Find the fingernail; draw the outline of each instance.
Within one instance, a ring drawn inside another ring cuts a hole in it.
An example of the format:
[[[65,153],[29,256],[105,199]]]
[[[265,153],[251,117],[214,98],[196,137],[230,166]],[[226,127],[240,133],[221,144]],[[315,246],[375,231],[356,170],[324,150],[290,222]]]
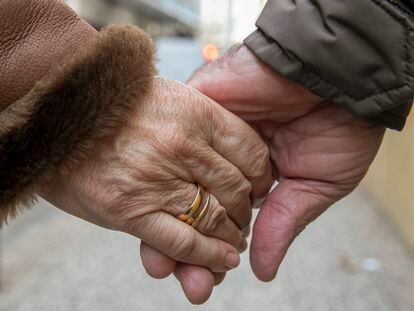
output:
[[[229,253],[226,258],[226,267],[230,269],[236,268],[240,263],[240,258],[239,254],[233,253]]]

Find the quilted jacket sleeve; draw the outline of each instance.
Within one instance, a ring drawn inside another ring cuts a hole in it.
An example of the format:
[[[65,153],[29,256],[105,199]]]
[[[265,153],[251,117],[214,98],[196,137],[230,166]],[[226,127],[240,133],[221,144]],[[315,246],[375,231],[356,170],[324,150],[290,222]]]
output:
[[[303,85],[318,95],[339,105],[356,115],[373,120],[390,128],[401,130],[411,107],[414,93],[414,67],[413,60],[414,48],[414,17],[413,13],[414,1],[376,0],[343,0],[339,1],[325,0],[269,0],[257,23],[257,30],[245,40],[245,44],[263,61],[288,78]]]

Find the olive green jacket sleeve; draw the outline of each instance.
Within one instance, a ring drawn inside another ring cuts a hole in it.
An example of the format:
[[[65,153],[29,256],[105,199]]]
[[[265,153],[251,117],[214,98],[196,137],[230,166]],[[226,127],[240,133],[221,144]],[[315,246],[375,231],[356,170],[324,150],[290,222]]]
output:
[[[393,0],[343,0],[339,1],[327,0],[269,0],[256,24],[258,29],[245,40],[245,44],[263,61],[288,78],[303,85],[318,95],[339,105],[358,116],[373,120],[390,128],[401,130],[411,107],[414,95],[414,11],[414,0],[397,1]]]

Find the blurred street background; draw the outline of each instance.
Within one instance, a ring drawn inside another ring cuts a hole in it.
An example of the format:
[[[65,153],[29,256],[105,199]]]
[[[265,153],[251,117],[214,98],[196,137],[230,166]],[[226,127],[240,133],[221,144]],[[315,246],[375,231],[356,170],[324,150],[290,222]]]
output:
[[[209,303],[199,307],[191,306],[184,297],[177,281],[173,277],[160,281],[151,279],[146,274],[139,260],[138,241],[133,237],[99,228],[64,213],[42,201],[34,208],[18,218],[0,232],[0,311],[62,310],[116,311],[131,310],[220,310],[341,311],[414,311],[414,204],[411,199],[414,182],[414,121],[411,117],[403,133],[388,133],[377,160],[361,187],[349,197],[335,205],[307,229],[295,242],[280,269],[276,280],[268,285],[257,281],[250,270],[247,253],[243,255],[241,267],[230,273],[222,285],[216,289]],[[257,0],[67,0],[68,4],[97,29],[110,23],[125,22],[139,25],[151,34],[157,42],[160,76],[185,81],[197,67],[221,54],[234,43],[240,41],[254,29],[254,22],[266,1]]]

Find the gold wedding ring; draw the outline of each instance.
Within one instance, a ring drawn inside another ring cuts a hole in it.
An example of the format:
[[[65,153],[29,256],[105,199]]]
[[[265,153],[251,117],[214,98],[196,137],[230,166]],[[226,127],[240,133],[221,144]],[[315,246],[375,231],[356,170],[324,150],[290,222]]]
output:
[[[191,225],[194,228],[196,228],[204,216],[209,206],[210,202],[210,195],[208,192],[207,195],[206,201],[201,211],[198,215],[194,220]]]
[[[190,225],[195,229],[199,223],[205,215],[210,203],[210,194],[205,192],[201,186],[197,184],[197,188],[198,188],[196,196],[193,202],[187,212],[178,216],[177,219]],[[202,205],[203,201],[205,203]]]

